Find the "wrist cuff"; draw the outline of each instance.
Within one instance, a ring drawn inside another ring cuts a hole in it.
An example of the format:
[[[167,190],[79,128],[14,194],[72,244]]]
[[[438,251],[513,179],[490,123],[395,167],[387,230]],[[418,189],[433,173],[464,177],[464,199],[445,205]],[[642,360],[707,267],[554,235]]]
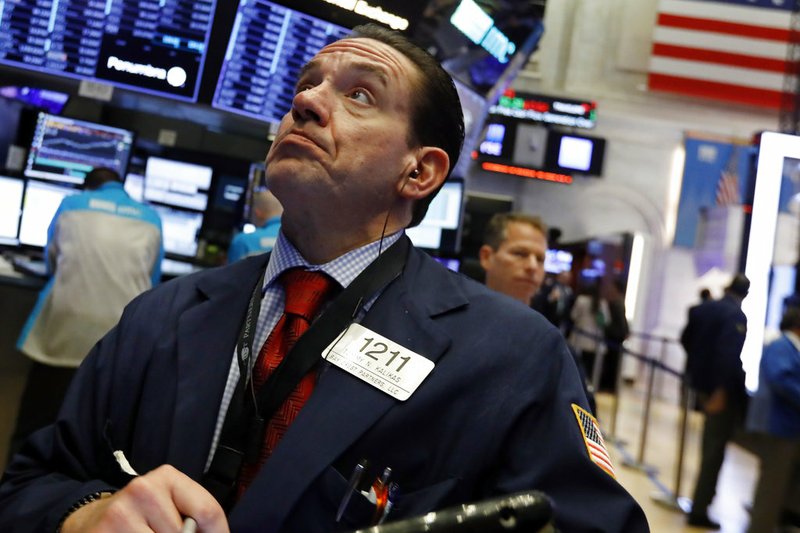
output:
[[[56,533],[61,533],[62,527],[69,516],[82,507],[95,501],[108,497],[112,495],[114,491],[105,490],[103,491],[97,491],[86,495],[73,504],[62,517],[56,529]]]

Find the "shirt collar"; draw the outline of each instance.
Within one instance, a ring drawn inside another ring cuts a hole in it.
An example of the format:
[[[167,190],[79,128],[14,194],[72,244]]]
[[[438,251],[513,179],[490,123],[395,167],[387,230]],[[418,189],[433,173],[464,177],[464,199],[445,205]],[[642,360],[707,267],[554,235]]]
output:
[[[122,183],[115,181],[110,181],[102,184],[94,190],[103,190],[120,189],[124,189],[124,185]]]
[[[281,219],[280,215],[270,218],[266,221],[264,223],[260,228],[263,229],[273,225],[280,224]]]
[[[300,267],[313,271],[321,271],[329,275],[343,287],[347,287],[369,264],[377,258],[381,249],[384,251],[401,237],[405,233],[401,230],[383,238],[381,243],[380,239],[350,251],[327,263],[319,265],[314,265],[308,262],[285,236],[281,230],[279,234],[265,271],[264,290],[272,284],[280,274],[291,268]]]

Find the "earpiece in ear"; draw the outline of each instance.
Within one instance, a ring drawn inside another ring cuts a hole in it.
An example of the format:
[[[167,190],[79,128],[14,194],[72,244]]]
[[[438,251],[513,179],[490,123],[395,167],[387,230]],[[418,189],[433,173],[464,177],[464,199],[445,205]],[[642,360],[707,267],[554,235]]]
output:
[[[414,169],[409,175],[410,178],[415,179],[419,176],[420,172],[420,170],[418,169]]]

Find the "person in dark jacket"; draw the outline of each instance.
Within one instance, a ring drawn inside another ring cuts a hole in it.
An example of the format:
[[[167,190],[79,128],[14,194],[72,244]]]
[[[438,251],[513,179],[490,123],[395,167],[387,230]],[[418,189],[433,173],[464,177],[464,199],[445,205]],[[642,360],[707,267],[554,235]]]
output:
[[[545,319],[526,306],[447,269],[413,246],[403,230],[421,222],[431,198],[446,180],[462,149],[463,117],[454,82],[434,58],[399,34],[377,25],[358,26],[352,36],[327,45],[302,67],[290,111],[284,116],[266,158],[268,185],[285,209],[274,251],[177,279],[141,296],[129,305],[118,325],[98,343],[79,370],[56,423],[34,434],[8,467],[0,491],[0,532],[180,531],[183,517],[193,518],[200,532],[326,533],[367,528],[385,515],[389,496],[369,499],[347,481],[379,481],[376,490],[386,495],[387,480],[399,487],[388,520],[393,521],[519,491],[541,490],[555,502],[555,527],[568,532],[641,532],[649,530],[642,510],[618,482],[562,337]],[[130,478],[130,466],[142,475]]]
[[[749,289],[750,283],[745,274],[737,274],[725,291],[724,297],[718,300],[709,300],[690,309],[688,322],[681,335],[681,342],[687,354],[686,365],[686,378],[690,387],[696,390],[706,417],[702,439],[701,462],[693,497],[693,506],[688,518],[689,525],[718,529],[720,525],[708,517],[707,510],[715,495],[718,476],[724,459],[725,449],[737,426],[742,420],[746,402],[745,376],[740,357],[746,334],[746,318],[741,309],[741,304]]]
[[[615,393],[623,344],[630,334],[625,307],[625,285],[620,279],[615,279],[608,287],[607,298],[609,313],[609,320],[605,327],[604,334],[606,342],[606,349],[599,381],[599,391]]]

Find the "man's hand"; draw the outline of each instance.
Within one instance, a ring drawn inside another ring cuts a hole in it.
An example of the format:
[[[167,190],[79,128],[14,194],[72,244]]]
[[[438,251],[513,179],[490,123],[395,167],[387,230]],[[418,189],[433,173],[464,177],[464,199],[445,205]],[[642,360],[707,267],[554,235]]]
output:
[[[724,388],[716,388],[706,401],[703,407],[705,413],[712,415],[720,413],[726,408],[727,400],[727,395]]]
[[[69,516],[62,526],[61,533],[86,532],[107,532],[150,531],[158,533],[176,533],[181,531],[183,517],[192,517],[197,523],[199,533],[228,533],[229,529],[224,511],[212,495],[196,482],[170,465],[163,465],[144,475],[135,478],[124,488],[108,497],[97,500],[78,509]]]

